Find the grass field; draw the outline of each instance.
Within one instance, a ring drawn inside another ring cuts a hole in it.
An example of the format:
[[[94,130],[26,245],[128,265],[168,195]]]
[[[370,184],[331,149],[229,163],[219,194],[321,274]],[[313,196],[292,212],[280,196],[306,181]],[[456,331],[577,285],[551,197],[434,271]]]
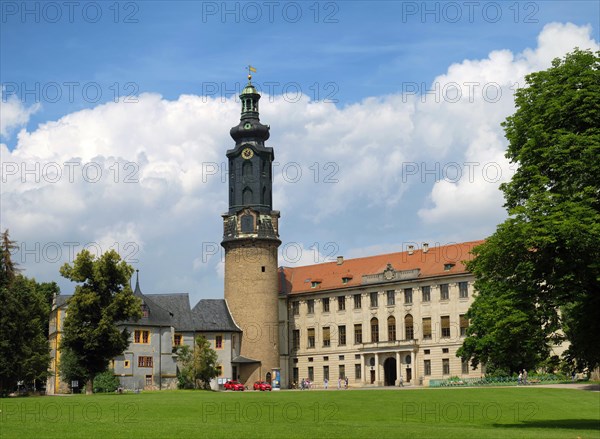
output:
[[[238,437],[269,438],[273,437],[372,438],[388,437],[493,438],[600,438],[600,393],[571,389],[535,388],[472,388],[468,389],[409,389],[403,390],[239,392],[172,391],[117,395],[25,397],[0,400],[0,438],[7,438],[159,438],[223,438]]]

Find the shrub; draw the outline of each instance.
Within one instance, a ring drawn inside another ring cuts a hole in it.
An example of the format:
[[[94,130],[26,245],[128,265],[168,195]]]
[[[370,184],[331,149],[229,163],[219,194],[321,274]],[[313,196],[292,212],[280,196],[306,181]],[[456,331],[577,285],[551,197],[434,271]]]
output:
[[[111,393],[116,391],[120,386],[120,382],[117,376],[114,375],[112,370],[108,370],[97,375],[94,379],[93,384],[93,388],[95,393]]]

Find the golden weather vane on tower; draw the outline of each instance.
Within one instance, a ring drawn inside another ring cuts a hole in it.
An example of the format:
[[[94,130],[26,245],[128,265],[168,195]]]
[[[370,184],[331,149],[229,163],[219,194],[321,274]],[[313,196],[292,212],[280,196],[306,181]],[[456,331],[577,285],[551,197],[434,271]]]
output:
[[[250,65],[249,64],[246,68],[248,71],[248,80],[251,81],[252,77],[252,73],[255,72],[253,73],[257,72],[256,68]]]

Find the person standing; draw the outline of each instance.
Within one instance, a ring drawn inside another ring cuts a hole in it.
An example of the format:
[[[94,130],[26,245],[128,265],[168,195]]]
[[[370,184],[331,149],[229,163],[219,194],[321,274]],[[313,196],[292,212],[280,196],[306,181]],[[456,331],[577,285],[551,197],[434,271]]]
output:
[[[523,372],[523,384],[527,384],[528,373],[526,369],[524,369]]]
[[[348,385],[349,381],[347,375],[345,378],[345,387],[346,391],[348,389]]]
[[[519,371],[518,380],[518,385],[521,385],[522,384],[522,380],[523,376],[522,371]]]
[[[399,380],[400,387],[403,387],[403,377],[404,376],[400,375]]]
[[[324,387],[327,391],[328,387],[328,380],[326,377],[324,380]]]

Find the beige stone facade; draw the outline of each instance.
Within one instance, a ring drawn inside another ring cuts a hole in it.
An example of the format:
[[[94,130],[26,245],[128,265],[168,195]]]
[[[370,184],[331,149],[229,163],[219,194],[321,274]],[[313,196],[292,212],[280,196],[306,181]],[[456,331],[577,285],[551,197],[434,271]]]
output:
[[[400,376],[404,385],[428,385],[430,379],[444,379],[456,376],[464,378],[481,376],[481,369],[473,370],[456,357],[456,351],[462,344],[468,322],[464,316],[473,300],[473,277],[457,259],[467,256],[464,251],[469,245],[460,244],[462,250],[458,257],[448,258],[442,257],[443,247],[429,251],[387,255],[391,263],[386,263],[386,255],[283,270],[288,280],[298,275],[307,286],[301,291],[293,291],[304,287],[296,279],[288,282],[288,290],[280,303],[282,339],[288,348],[282,353],[282,368],[288,372],[282,379],[293,383],[308,378],[320,388],[327,377],[330,386],[337,387],[339,377],[347,378],[350,386],[371,386],[400,385]],[[344,272],[344,264],[350,266],[348,272]],[[403,264],[401,271],[393,268]]]

